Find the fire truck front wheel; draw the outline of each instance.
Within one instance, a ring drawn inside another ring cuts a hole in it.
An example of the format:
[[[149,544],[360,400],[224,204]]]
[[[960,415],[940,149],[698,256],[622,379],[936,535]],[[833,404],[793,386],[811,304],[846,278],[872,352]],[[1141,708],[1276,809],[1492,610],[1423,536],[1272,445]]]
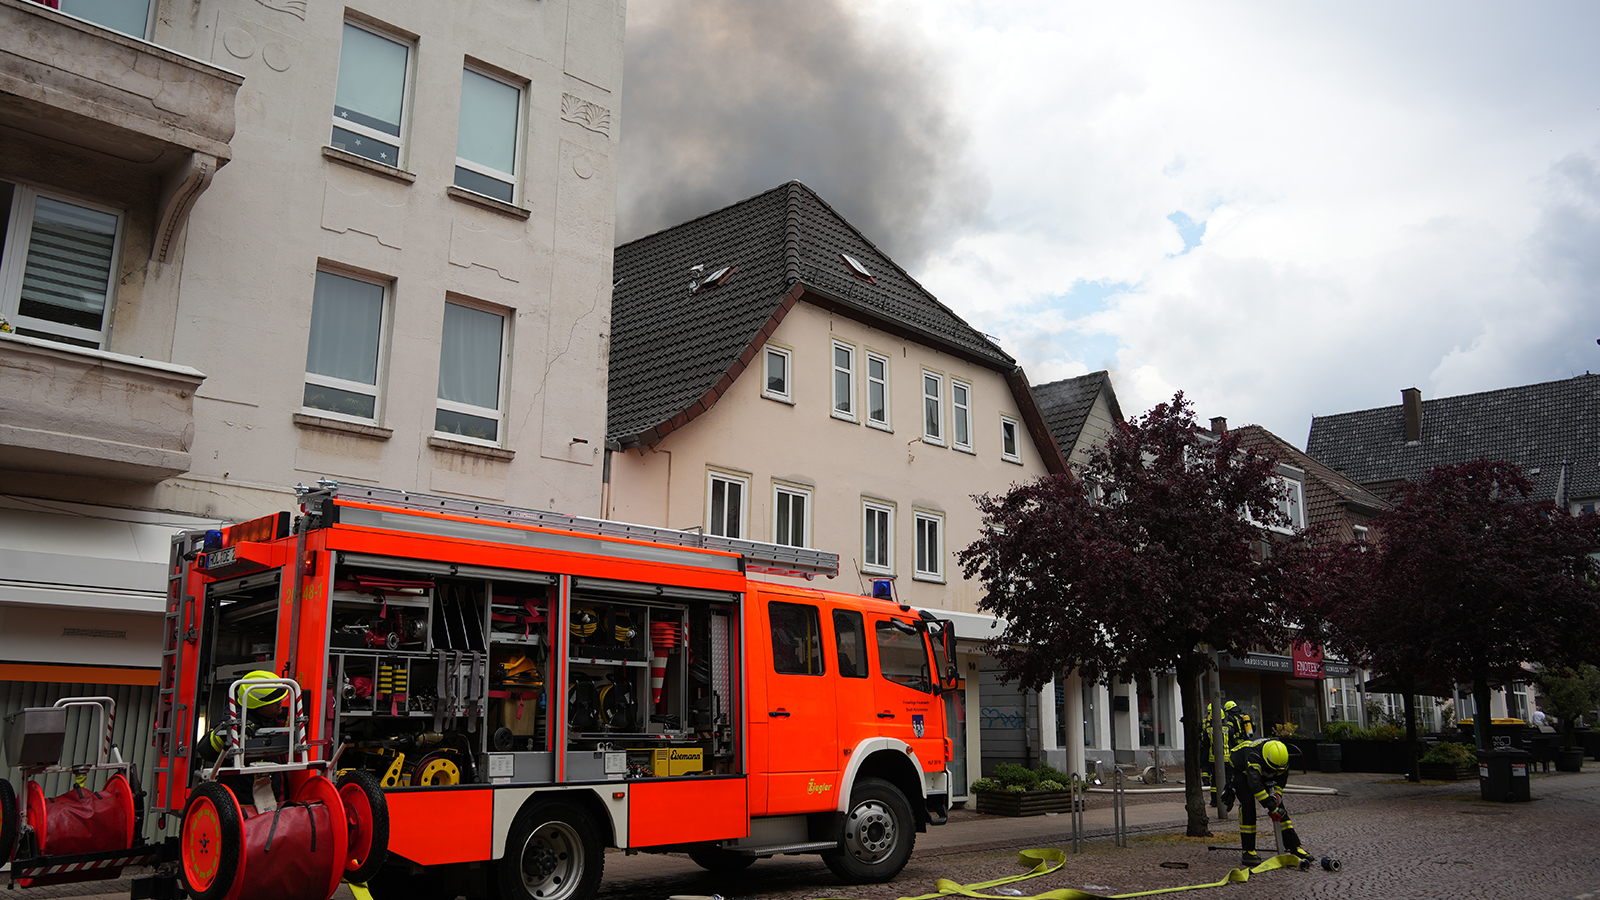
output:
[[[877,883],[891,880],[904,868],[912,853],[915,837],[915,820],[910,806],[901,791],[887,781],[866,776],[857,782],[851,794],[850,807],[843,820],[839,849],[823,853],[824,861],[833,873],[847,883]]]
[[[506,855],[499,863],[499,882],[503,900],[588,900],[598,892],[604,864],[604,850],[598,830],[589,814],[577,806],[566,802],[554,801],[527,806],[519,812],[510,830]]]

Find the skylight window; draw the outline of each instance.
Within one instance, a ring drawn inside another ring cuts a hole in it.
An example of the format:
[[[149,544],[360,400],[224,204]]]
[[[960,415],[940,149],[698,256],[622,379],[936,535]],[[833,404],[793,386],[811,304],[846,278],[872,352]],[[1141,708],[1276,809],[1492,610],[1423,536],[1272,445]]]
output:
[[[710,287],[717,287],[724,283],[730,278],[736,267],[728,264],[717,269],[699,281],[694,290],[695,292]]]
[[[849,268],[854,276],[869,283],[875,284],[876,282],[872,274],[857,260],[848,254],[840,253],[841,258]]]

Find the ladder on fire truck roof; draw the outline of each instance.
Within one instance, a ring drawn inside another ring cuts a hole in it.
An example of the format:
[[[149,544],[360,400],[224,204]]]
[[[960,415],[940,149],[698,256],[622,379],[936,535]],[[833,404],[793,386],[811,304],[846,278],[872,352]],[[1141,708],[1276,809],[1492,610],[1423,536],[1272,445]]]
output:
[[[742,556],[746,571],[811,578],[821,574],[832,579],[839,571],[839,554],[807,548],[775,544],[659,527],[638,525],[475,501],[456,499],[386,488],[338,484],[326,480],[318,482],[319,488],[296,487],[304,501],[322,494],[350,501],[367,502],[400,508],[552,528],[594,535],[729,552]]]

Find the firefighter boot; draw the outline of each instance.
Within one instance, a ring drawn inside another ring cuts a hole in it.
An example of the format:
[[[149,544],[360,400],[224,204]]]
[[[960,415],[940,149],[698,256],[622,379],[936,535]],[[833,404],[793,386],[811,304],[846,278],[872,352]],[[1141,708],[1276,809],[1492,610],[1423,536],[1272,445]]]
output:
[[[1301,846],[1296,846],[1289,850],[1291,854],[1296,857],[1299,862],[1299,867],[1303,870],[1310,869],[1315,861],[1313,856]]]
[[[1248,869],[1252,869],[1261,863],[1261,859],[1257,852],[1253,850],[1242,851],[1241,858],[1241,866]]]

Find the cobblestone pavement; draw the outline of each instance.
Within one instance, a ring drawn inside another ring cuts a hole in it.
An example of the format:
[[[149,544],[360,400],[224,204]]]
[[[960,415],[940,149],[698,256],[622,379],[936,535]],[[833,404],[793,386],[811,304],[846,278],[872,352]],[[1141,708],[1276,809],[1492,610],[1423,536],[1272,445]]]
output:
[[[1600,766],[1590,763],[1586,772],[1532,775],[1532,802],[1512,805],[1480,801],[1477,783],[1411,785],[1389,775],[1295,775],[1290,784],[1335,787],[1338,795],[1292,794],[1285,799],[1304,842],[1313,854],[1336,856],[1343,862],[1340,872],[1279,870],[1258,874],[1246,883],[1201,890],[1192,896],[1220,900],[1293,900],[1297,898],[1497,898],[1536,900],[1600,900]],[[958,809],[949,824],[921,834],[911,862],[892,884],[842,886],[814,855],[761,860],[739,876],[719,876],[703,872],[684,856],[607,853],[605,900],[662,900],[678,894],[770,899],[855,898],[882,900],[932,893],[939,877],[967,884],[1020,873],[1017,850],[1054,847],[1067,851],[1067,861],[1057,872],[1008,886],[1026,896],[1064,887],[1116,895],[1220,880],[1238,862],[1236,850],[1207,851],[1207,845],[1237,844],[1236,825],[1214,822],[1212,839],[1183,838],[1183,810],[1179,793],[1129,796],[1130,846],[1119,849],[1111,838],[1109,796],[1092,795],[1085,818],[1089,838],[1081,853],[1071,853],[1070,820],[1065,816],[1008,819]],[[75,896],[98,898],[127,897],[126,881],[18,892],[16,898]],[[1187,868],[1164,868],[1161,863],[1187,863]],[[1270,832],[1261,841],[1270,848]]]

